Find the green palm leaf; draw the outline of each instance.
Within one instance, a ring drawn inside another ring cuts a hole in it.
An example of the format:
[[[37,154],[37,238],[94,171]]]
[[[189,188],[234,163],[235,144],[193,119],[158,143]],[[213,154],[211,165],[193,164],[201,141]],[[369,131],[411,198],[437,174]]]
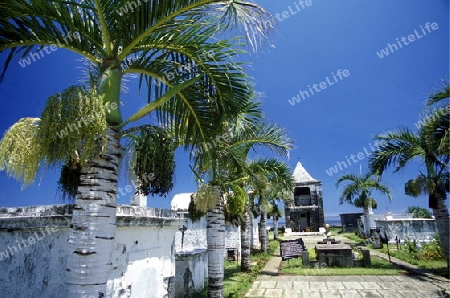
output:
[[[383,184],[379,181],[379,177],[374,177],[371,173],[363,175],[345,174],[338,178],[336,182],[336,187],[339,187],[343,182],[347,182],[340,196],[340,204],[347,203],[355,205],[357,207],[361,207],[366,208],[370,205],[374,208],[376,208],[376,202],[371,196],[373,190],[377,191],[384,194],[392,201],[392,198],[388,187]]]

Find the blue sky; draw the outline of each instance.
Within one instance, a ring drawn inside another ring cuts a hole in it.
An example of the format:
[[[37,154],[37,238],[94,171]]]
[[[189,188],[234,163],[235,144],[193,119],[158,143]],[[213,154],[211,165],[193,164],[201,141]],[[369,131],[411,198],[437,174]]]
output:
[[[349,205],[339,205],[339,192],[334,185],[337,177],[345,173],[356,173],[367,171],[367,161],[373,145],[373,135],[402,127],[414,129],[428,95],[442,87],[442,79],[449,79],[449,2],[445,0],[421,1],[416,0],[380,1],[367,1],[353,0],[304,2],[289,0],[256,1],[271,12],[278,21],[278,30],[271,36],[276,49],[270,50],[266,47],[262,53],[241,56],[242,60],[251,62],[248,72],[255,79],[257,91],[262,93],[264,110],[268,118],[286,129],[295,143],[288,162],[293,169],[299,159],[314,178],[322,181],[325,215],[360,211]],[[81,80],[83,75],[83,66],[77,56],[65,50],[59,49],[45,54],[43,58],[23,68],[16,60],[12,61],[4,81],[0,85],[0,133],[4,131],[22,117],[38,117],[42,111],[46,98]],[[56,194],[58,169],[49,169],[32,185],[23,190],[20,184],[1,171],[0,175],[0,206],[18,206],[62,203]],[[427,207],[427,197],[413,198],[404,195],[403,189],[405,181],[416,176],[423,166],[418,161],[399,173],[383,175],[383,180],[391,189],[393,200],[390,204],[384,196],[374,194],[378,201],[378,212],[400,212],[412,205]],[[148,207],[169,207],[171,198],[175,193],[196,191],[194,179],[188,167],[188,153],[178,150],[174,191],[165,198],[149,198]],[[124,115],[130,114],[136,107],[144,105],[146,98],[136,92],[136,85],[130,82],[128,93],[122,96]],[[337,166],[339,161],[342,169],[330,176],[330,168]],[[129,203],[129,195],[118,198],[120,203]],[[122,179],[119,186],[123,187],[129,183]],[[390,53],[380,58],[382,49]],[[5,60],[5,54],[0,54],[1,61]],[[293,97],[301,98],[298,103]]]

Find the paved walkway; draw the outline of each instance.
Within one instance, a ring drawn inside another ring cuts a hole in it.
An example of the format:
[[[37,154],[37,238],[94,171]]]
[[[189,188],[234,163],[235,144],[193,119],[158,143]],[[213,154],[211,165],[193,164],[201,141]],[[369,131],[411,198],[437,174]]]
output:
[[[278,269],[281,262],[281,257],[273,257],[267,264],[261,273],[258,277],[245,297],[251,298],[270,297],[278,297],[295,298],[299,297],[312,298],[328,298],[339,297],[343,298],[364,297],[385,297],[394,298],[401,297],[440,298],[449,297],[450,289],[450,284],[449,280],[432,274],[424,274],[414,267],[408,269],[416,270],[422,275],[386,276],[302,276],[278,275]],[[408,267],[408,264],[396,259],[392,259],[393,262],[397,262],[404,267]],[[317,239],[308,239],[308,243],[314,243]],[[387,256],[376,252],[375,254],[387,258]],[[305,243],[308,248],[309,245]]]
[[[325,298],[342,297],[342,298],[365,297],[387,297],[391,298],[402,297],[411,297],[430,298],[447,297],[445,293],[445,286],[448,292],[448,283],[439,285],[434,282],[432,283],[427,277],[417,276],[265,276],[261,275],[254,283],[251,290],[247,293],[245,297],[282,297],[291,298],[303,297],[314,298],[318,297]]]

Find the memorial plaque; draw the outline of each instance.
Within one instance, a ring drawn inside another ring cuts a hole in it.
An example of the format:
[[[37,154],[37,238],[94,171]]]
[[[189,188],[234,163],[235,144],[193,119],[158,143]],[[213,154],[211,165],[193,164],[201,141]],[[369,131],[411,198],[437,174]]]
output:
[[[281,256],[283,261],[293,258],[297,258],[302,255],[303,251],[305,250],[305,246],[303,241],[301,238],[294,240],[284,240],[280,241],[280,248]]]

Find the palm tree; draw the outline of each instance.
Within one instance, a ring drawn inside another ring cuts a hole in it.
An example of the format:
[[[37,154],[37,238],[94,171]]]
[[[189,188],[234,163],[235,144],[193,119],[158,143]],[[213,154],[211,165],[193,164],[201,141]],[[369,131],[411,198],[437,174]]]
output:
[[[268,215],[269,219],[271,217],[273,218],[274,232],[274,240],[278,240],[278,221],[283,215],[282,208],[281,210],[276,202],[270,202],[272,203],[271,208],[269,211]]]
[[[255,161],[251,166],[251,170],[255,173],[258,180],[253,180],[251,186],[254,191],[260,217],[260,233],[261,251],[266,252],[269,243],[267,235],[267,224],[268,214],[272,206],[271,202],[282,197],[282,194],[292,191],[294,184],[292,176],[292,172],[286,164],[276,159],[263,159]]]
[[[278,223],[279,219],[283,216],[283,211],[279,206],[279,199],[277,199],[271,201],[271,207],[269,210],[268,216],[273,218],[274,232],[274,240],[278,240]],[[285,203],[290,201],[290,194],[286,192],[285,192],[283,197],[285,198],[283,199],[282,199]]]
[[[450,154],[450,103],[448,100],[450,97],[450,85],[447,85],[444,89],[431,95],[425,107],[428,108],[426,116],[424,117],[426,120],[423,126],[424,132],[427,136],[428,142],[436,142],[440,153],[448,155]]]
[[[247,113],[230,124],[227,138],[216,138],[214,143],[204,144],[200,154],[196,155],[194,159],[194,171],[201,182],[197,196],[200,199],[196,202],[196,206],[208,210],[207,223],[208,258],[208,297],[223,297],[224,257],[225,241],[224,237],[225,213],[225,204],[231,204],[227,197],[232,189],[234,194],[240,187],[240,195],[232,200],[241,207],[233,206],[227,206],[235,210],[233,216],[245,214],[245,200],[247,200],[247,193],[242,184],[248,179],[246,169],[247,157],[250,150],[259,146],[267,147],[281,154],[286,154],[291,147],[291,143],[282,129],[273,124],[267,124],[257,119],[260,114],[258,109],[250,106]]]
[[[74,87],[50,99],[41,119],[25,118],[13,125],[2,140],[0,156],[1,167],[14,177],[27,183],[33,181],[41,161],[44,166],[64,165],[63,170],[77,172],[75,181],[76,199],[69,240],[71,254],[67,262],[69,297],[83,294],[96,297],[105,293],[112,247],[114,241],[118,172],[123,150],[120,144],[121,136],[140,136],[159,135],[149,126],[124,128],[149,114],[156,116],[158,123],[173,126],[176,137],[181,135],[188,139],[186,147],[205,142],[220,129],[226,116],[237,113],[249,103],[252,88],[241,64],[232,59],[240,50],[240,42],[235,40],[218,40],[211,37],[231,28],[239,22],[244,24],[245,34],[250,45],[255,49],[267,38],[266,32],[272,28],[272,19],[264,9],[248,1],[187,0],[159,1],[155,0],[141,1],[131,9],[130,2],[123,0],[44,1],[36,0],[20,0],[0,2],[0,52],[8,51],[0,81],[12,59],[18,56],[29,61],[48,46],[56,46],[74,52],[90,63],[90,91]],[[139,75],[140,84],[148,88],[148,104],[124,121],[120,110],[120,92],[123,86],[123,78],[128,75]],[[152,169],[138,167],[136,174],[143,192],[158,192],[158,188],[146,179]],[[62,130],[66,130],[78,126],[75,132],[60,138]],[[149,166],[147,156],[137,156],[143,164]],[[90,115],[81,122],[74,121],[81,116]],[[26,138],[29,142],[18,142],[19,137]],[[14,154],[7,155],[13,149]]]
[[[432,125],[426,124],[415,133],[407,129],[403,129],[397,132],[392,132],[382,135],[377,135],[376,139],[382,142],[378,149],[375,151],[369,160],[371,170],[380,175],[386,171],[389,166],[395,166],[395,173],[414,160],[421,160],[425,168],[425,173],[420,172],[417,177],[406,182],[405,187],[405,194],[416,197],[423,194],[428,194],[428,205],[433,211],[441,241],[447,260],[447,265],[449,265],[449,243],[450,239],[449,230],[450,222],[448,209],[445,202],[449,188],[449,175],[448,164],[450,159],[448,153],[448,144],[443,145],[442,139],[448,137],[448,130],[440,130],[436,131],[432,129]]]
[[[244,211],[240,218],[240,225],[241,247],[241,261],[240,272],[251,272],[251,247],[252,227],[251,223],[252,217],[250,207],[248,203],[251,199],[251,195],[247,200]]]
[[[369,216],[372,212],[372,208],[376,208],[377,201],[372,196],[372,191],[378,191],[388,196],[389,200],[392,200],[389,188],[381,183],[379,177],[375,177],[370,173],[363,175],[345,174],[338,178],[336,185],[337,189],[342,182],[347,182],[340,196],[340,204],[347,203],[351,204],[359,208],[363,208],[365,218],[364,227],[366,235],[369,235],[370,231],[370,220]]]

